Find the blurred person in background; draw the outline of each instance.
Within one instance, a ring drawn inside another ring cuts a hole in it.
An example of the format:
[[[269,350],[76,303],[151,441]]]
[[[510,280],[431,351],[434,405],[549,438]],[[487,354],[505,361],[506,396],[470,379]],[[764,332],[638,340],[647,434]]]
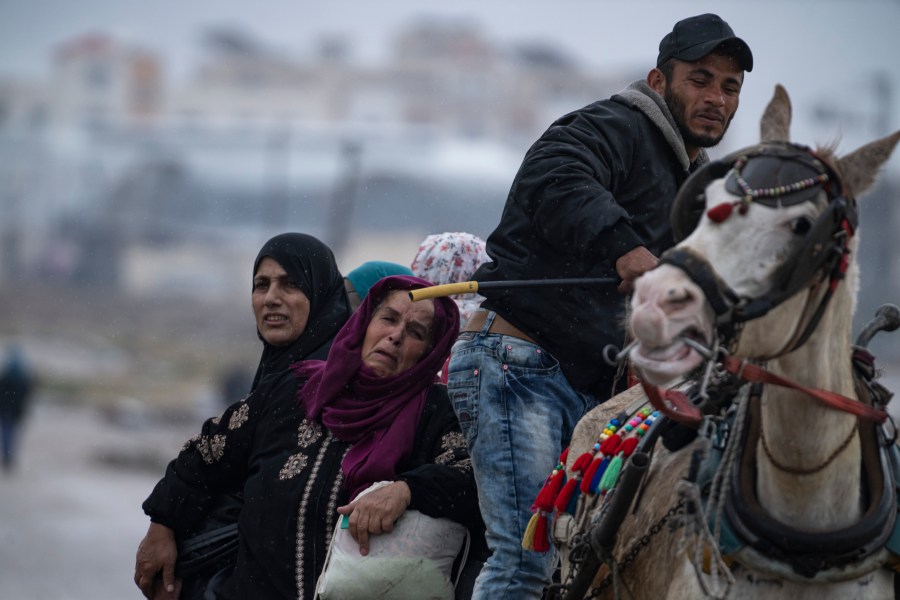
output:
[[[308,358],[325,359],[336,334],[351,314],[343,284],[343,279],[330,248],[313,236],[300,233],[285,233],[273,237],[264,244],[254,262],[252,274],[251,301],[258,336],[263,344],[263,352],[252,381],[232,402],[248,396],[253,390],[262,389],[270,396],[284,395],[292,400],[295,392],[294,376],[289,367],[296,361]],[[152,522],[147,537],[138,550],[136,572],[145,574],[142,584],[136,575],[135,581],[148,596],[162,569],[174,567],[174,547],[153,543],[152,532],[165,525]],[[236,522],[242,503],[242,490],[238,485],[215,496],[206,493],[199,502],[203,505],[215,505],[216,518],[179,531],[179,540],[187,539],[206,530],[217,528]],[[210,572],[184,580],[181,599],[202,598]],[[173,461],[168,472],[174,469]]]
[[[385,277],[395,275],[414,275],[410,269],[397,263],[382,261],[368,261],[348,273],[344,278],[347,295],[352,310],[356,310],[371,288],[376,282]]]
[[[33,390],[33,378],[25,361],[21,348],[17,345],[13,345],[8,348],[6,364],[3,371],[0,375],[0,443],[2,443],[2,464],[4,471],[8,472],[12,470],[16,464],[19,436]]]
[[[447,297],[413,303],[407,291],[427,286],[428,282],[412,277],[388,277],[377,282],[334,340],[327,361],[302,361],[293,366],[294,377],[273,388],[262,380],[250,396],[204,424],[199,435],[188,441],[143,506],[153,522],[138,554],[135,581],[149,598],[160,573],[170,598],[179,592],[173,574],[176,532],[188,531],[204,514],[211,491],[235,487],[243,488],[245,500],[240,516],[238,557],[232,572],[224,577],[217,599],[292,598],[311,600],[327,555],[328,542],[342,515],[349,515],[349,531],[366,555],[370,536],[386,533],[407,508],[462,523],[478,522],[477,495],[468,454],[445,387],[435,382],[435,373],[447,355],[458,331],[458,310]],[[362,496],[358,496],[374,482],[393,482]]]
[[[485,247],[485,241],[471,233],[461,232],[446,232],[427,236],[420,245],[411,265],[412,273],[437,285],[470,281],[478,268],[485,262],[491,262]],[[466,322],[484,299],[479,294],[471,293],[450,296],[456,303],[459,309],[461,326]]]

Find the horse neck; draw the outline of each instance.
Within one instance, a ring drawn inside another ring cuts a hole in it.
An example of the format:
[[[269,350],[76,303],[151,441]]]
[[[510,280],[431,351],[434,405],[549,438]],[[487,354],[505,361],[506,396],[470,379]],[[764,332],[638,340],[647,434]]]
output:
[[[834,457],[855,428],[856,417],[827,407],[804,393],[767,384],[761,402],[761,425],[770,454],[780,463],[793,468],[810,469],[825,465],[814,473],[798,475],[775,467],[760,441],[757,447],[757,491],[760,502],[775,518],[797,527],[824,531],[846,526],[856,521],[861,513],[859,494],[861,473],[859,440],[856,436]],[[834,297],[814,332],[803,346],[768,363],[770,371],[809,387],[827,390],[855,398],[850,357],[851,318],[853,303],[850,291],[845,289]]]

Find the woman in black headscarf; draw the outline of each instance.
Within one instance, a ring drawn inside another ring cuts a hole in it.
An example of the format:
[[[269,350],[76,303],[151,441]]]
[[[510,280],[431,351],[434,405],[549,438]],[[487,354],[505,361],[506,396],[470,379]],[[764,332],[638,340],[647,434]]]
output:
[[[283,233],[265,243],[254,261],[251,301],[258,334],[264,348],[250,392],[277,398],[283,396],[294,402],[296,383],[290,365],[298,360],[326,358],[334,337],[351,315],[342,277],[331,250],[315,237],[299,233]],[[179,505],[177,511],[198,524],[194,529],[180,533],[179,543],[196,535],[216,535],[235,525],[242,505],[241,490],[221,491],[215,494],[200,493],[183,485],[185,475],[172,460],[163,478],[143,506],[145,511],[159,509],[160,499]],[[172,556],[175,551],[175,537],[172,529],[164,524],[153,522],[138,551],[137,563],[151,570],[173,564]],[[222,567],[217,563],[211,569],[186,578],[181,599],[201,598],[209,575]],[[211,445],[202,450],[212,455],[222,450]],[[204,429],[220,420],[216,418],[206,422]],[[235,413],[231,406],[224,414]]]
[[[258,335],[263,342],[264,349],[251,389],[255,389],[263,379],[283,374],[291,363],[305,359],[325,360],[333,337],[350,316],[351,311],[344,287],[343,277],[337,267],[332,251],[324,244],[312,236],[299,233],[284,233],[270,239],[261,249],[255,261],[252,300]],[[293,291],[300,291],[306,300],[306,314],[301,309],[288,315],[280,310],[297,300]]]

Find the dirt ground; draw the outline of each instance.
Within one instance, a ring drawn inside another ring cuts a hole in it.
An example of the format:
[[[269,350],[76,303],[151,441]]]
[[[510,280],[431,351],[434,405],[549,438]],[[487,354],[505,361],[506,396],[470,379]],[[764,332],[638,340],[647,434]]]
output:
[[[10,474],[0,474],[0,598],[7,600],[118,600],[144,598],[132,581],[135,551],[149,523],[139,506],[163,473],[167,460],[176,454],[184,440],[199,429],[200,422],[159,425],[115,424],[96,411],[37,402],[23,431],[18,468]]]

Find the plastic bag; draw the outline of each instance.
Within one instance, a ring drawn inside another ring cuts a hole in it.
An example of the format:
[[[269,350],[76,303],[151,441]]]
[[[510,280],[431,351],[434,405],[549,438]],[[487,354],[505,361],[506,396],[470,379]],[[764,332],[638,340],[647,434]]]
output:
[[[369,554],[363,557],[359,551],[359,545],[352,537],[348,529],[336,528],[331,540],[325,566],[316,586],[317,598],[324,600],[369,600],[376,598],[387,600],[415,599],[432,600],[454,600],[454,582],[451,578],[453,565],[464,543],[468,546],[468,532],[465,526],[448,519],[430,517],[414,510],[407,510],[396,523],[392,532],[369,537]],[[378,482],[366,490],[362,495],[392,482]]]

